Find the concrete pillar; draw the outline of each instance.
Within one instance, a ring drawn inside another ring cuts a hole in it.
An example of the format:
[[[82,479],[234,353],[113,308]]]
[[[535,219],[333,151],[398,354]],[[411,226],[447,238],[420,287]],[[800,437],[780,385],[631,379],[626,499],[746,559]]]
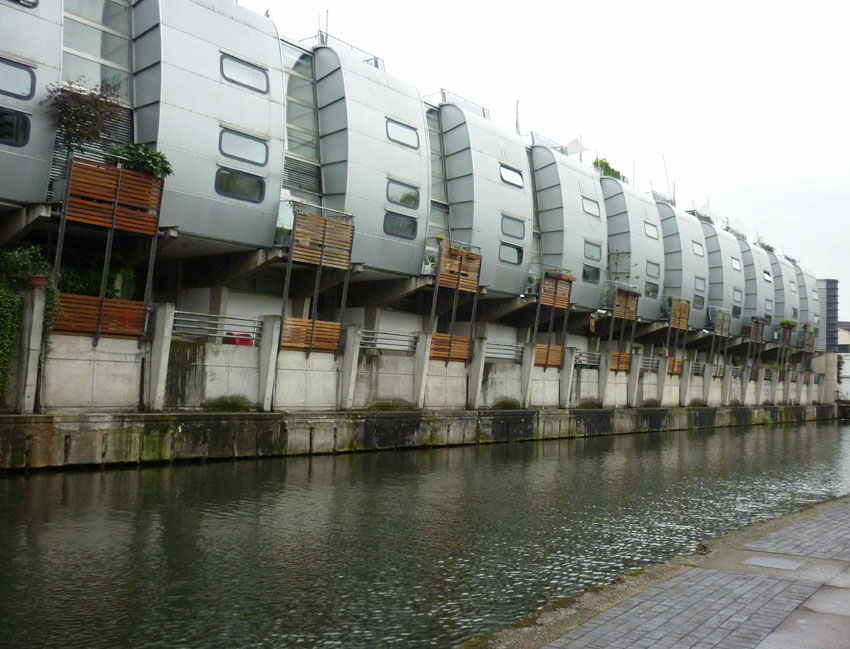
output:
[[[155,310],[153,336],[151,348],[148,397],[146,405],[150,411],[161,411],[164,406],[167,373],[175,310],[175,305],[170,303],[156,305]]]
[[[757,375],[755,389],[755,405],[761,405],[762,402],[763,388],[765,380],[764,378],[765,374],[765,367],[760,367],[757,371]]]
[[[210,313],[215,314],[225,314],[227,311],[227,306],[229,294],[229,289],[226,287],[220,286],[210,287],[209,302]]]
[[[277,372],[277,367],[281,321],[280,316],[272,315],[262,316],[263,328],[259,346],[260,362],[259,389],[259,403],[261,410],[267,412],[273,410],[273,398]]]
[[[785,373],[784,379],[783,381],[781,399],[784,404],[790,404],[792,396],[791,389],[791,371],[787,370]]]
[[[731,400],[732,374],[732,365],[728,363],[724,363],[724,370],[721,385],[721,393],[720,402],[722,406],[728,406]]]
[[[341,367],[341,383],[339,409],[348,410],[353,407],[354,401],[356,378],[359,360],[361,341],[363,328],[359,325],[346,325],[343,331],[343,355]]]
[[[686,357],[682,362],[682,370],[679,383],[679,406],[685,406],[688,404],[690,388],[690,382],[693,364],[693,361]]]
[[[710,363],[706,362],[703,377],[703,383],[702,398],[708,406],[710,404],[710,391],[714,381],[714,365]]]
[[[524,343],[523,350],[521,373],[521,402],[522,408],[526,409],[530,407],[531,387],[532,382],[531,379],[533,372],[536,349],[536,342]]]
[[[639,350],[631,355],[630,366],[627,388],[627,402],[629,407],[636,407],[637,403],[638,390],[638,386],[641,370],[641,366],[642,354]]]
[[[416,349],[414,357],[414,390],[413,401],[419,409],[424,409],[425,393],[432,337],[432,332],[420,332],[417,336],[417,340]]]
[[[21,413],[30,413],[34,412],[38,383],[38,369],[42,346],[43,323],[45,303],[45,289],[38,288],[26,291],[22,296],[23,300],[22,325],[19,351],[18,378],[16,387],[14,408]]]
[[[611,356],[609,351],[603,351],[600,355],[600,360],[598,380],[598,399],[600,403],[604,405],[610,376],[610,368]]]
[[[668,357],[663,356],[659,358],[659,364],[657,372],[657,385],[656,398],[660,405],[663,405],[664,401],[664,394],[668,377]]]
[[[777,404],[777,394],[779,379],[779,371],[775,369],[772,372],[770,383],[768,387],[769,390],[767,399],[768,398],[772,403]]]
[[[795,403],[799,405],[803,403],[804,376],[804,372],[798,372],[797,381],[795,385],[795,392],[794,397]]]
[[[483,374],[486,358],[485,354],[486,350],[486,337],[476,337],[471,343],[471,357],[467,369],[468,373],[467,382],[467,407],[471,409],[477,409],[481,407],[481,398]]]
[[[577,349],[572,347],[568,347],[564,351],[563,363],[560,372],[559,408],[570,408],[571,396],[574,374],[575,376],[575,361]]]

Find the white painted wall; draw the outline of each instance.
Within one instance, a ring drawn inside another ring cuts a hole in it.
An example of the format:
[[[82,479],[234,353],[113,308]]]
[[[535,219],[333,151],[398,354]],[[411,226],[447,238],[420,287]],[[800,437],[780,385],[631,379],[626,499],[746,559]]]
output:
[[[332,410],[336,408],[341,359],[332,354],[314,352],[308,357],[303,351],[281,350],[278,357],[277,371],[273,403],[273,408],[277,410],[318,410],[323,409]]]

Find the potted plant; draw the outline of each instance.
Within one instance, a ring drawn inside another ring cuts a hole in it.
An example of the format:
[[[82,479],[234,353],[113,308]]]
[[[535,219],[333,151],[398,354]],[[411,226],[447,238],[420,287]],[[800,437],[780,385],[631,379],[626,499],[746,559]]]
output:
[[[7,283],[20,290],[26,287],[33,288],[46,288],[51,272],[51,268],[38,246],[32,245],[11,250],[3,254],[3,274]]]
[[[164,179],[173,174],[173,168],[164,154],[144,144],[123,144],[111,146],[110,153],[122,164],[125,169],[147,174],[160,179]]]

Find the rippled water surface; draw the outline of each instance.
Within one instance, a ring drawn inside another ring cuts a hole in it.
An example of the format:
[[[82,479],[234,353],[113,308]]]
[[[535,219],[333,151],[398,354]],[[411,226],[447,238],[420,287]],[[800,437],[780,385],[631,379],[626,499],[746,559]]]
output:
[[[72,472],[0,477],[0,647],[222,647],[450,647],[479,632],[499,626],[588,585],[610,581],[616,574],[692,549],[699,540],[850,490],[850,428],[830,424],[637,435],[447,449],[90,472]]]

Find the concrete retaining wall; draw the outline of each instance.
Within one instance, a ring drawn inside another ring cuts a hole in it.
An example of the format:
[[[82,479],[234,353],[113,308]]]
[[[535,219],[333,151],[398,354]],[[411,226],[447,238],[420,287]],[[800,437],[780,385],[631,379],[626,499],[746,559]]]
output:
[[[790,423],[837,418],[837,406],[814,406],[711,408],[645,408],[621,409],[432,411],[285,413],[198,413],[103,415],[0,415],[0,470],[89,465],[131,464],[183,460],[230,459],[515,441],[770,423]]]

